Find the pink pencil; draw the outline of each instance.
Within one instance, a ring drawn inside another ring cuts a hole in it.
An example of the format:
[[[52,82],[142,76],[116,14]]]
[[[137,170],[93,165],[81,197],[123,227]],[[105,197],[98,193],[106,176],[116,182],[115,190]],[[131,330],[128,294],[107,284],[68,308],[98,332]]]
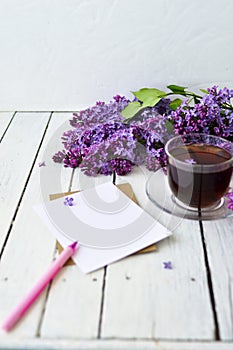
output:
[[[70,257],[75,253],[77,246],[77,242],[74,242],[65,249],[63,251],[58,257],[52,264],[48,270],[39,280],[35,285],[24,298],[11,313],[3,323],[1,328],[6,331],[10,331],[17,322],[24,314],[29,308],[49,283],[55,276]]]

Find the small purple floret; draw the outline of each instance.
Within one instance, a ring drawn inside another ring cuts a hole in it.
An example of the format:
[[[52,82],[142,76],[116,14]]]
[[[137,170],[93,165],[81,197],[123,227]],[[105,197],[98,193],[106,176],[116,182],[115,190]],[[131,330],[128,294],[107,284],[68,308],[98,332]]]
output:
[[[171,261],[167,261],[169,262],[163,262],[164,266],[164,269],[170,269],[171,271],[172,267],[173,269]]]
[[[66,197],[64,201],[64,205],[68,206],[72,206],[75,204],[73,203],[74,199],[72,197],[68,198],[70,197]]]
[[[232,191],[227,193],[226,196],[228,199],[228,204],[227,205],[228,209],[233,210],[233,189]]]
[[[39,165],[38,163],[39,167],[41,167],[46,166],[45,161],[41,162],[39,162]]]

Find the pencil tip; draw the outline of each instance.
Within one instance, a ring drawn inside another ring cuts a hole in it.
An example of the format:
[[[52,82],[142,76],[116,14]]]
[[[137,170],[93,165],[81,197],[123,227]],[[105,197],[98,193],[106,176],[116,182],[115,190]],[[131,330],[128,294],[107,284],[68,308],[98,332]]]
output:
[[[68,246],[74,250],[76,247],[78,243],[76,240],[75,242],[74,242],[70,245]]]

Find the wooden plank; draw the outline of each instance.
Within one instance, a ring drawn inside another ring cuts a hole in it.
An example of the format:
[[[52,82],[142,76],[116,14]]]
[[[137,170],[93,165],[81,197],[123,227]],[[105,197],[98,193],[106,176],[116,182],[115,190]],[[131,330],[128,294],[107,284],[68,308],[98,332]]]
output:
[[[3,245],[9,228],[20,198],[35,157],[38,148],[47,123],[49,117],[49,113],[17,113],[1,143],[0,150],[0,160],[1,164],[0,179],[0,250]]]
[[[47,338],[92,338],[97,338],[100,313],[103,277],[103,269],[97,272],[86,275],[79,271],[76,266],[66,266],[63,270],[61,275],[55,280],[50,291],[47,303],[43,322],[41,330],[41,336]]]
[[[10,350],[14,349],[23,350],[71,350],[137,350],[232,350],[233,343],[213,342],[185,342],[157,341],[153,340],[149,341],[131,340],[97,340],[82,340],[82,341],[74,339],[42,339],[38,338],[36,339],[20,339],[20,341],[12,339],[4,340],[0,345],[0,350]]]
[[[61,137],[64,131],[71,129],[69,122],[70,117],[71,119],[71,113],[67,112],[57,112],[52,114],[52,120],[55,120],[55,126],[51,132],[50,137],[45,148],[45,152],[41,153],[40,160],[45,161],[46,165],[45,169],[46,173],[45,178],[41,176],[39,182],[46,181],[48,182],[45,184],[40,184],[43,188],[43,193],[45,189],[47,198],[45,199],[49,199],[49,194],[54,193],[60,192],[68,190],[72,174],[73,169],[64,167],[63,164],[55,163],[53,162],[52,157],[55,153],[63,149],[64,148],[62,142]],[[56,123],[58,123],[59,127],[56,127]]]
[[[101,337],[106,338],[139,338],[156,339],[209,340],[214,339],[214,323],[210,300],[201,240],[198,223],[181,219],[179,227],[175,229],[173,236],[157,244],[157,251],[147,255],[130,257],[107,268],[104,310]],[[152,214],[157,218],[159,214],[156,208],[150,205],[144,191],[147,174],[145,170],[138,169],[135,173],[125,178],[131,183],[138,200]],[[173,266],[172,270],[163,269],[163,263],[167,261],[171,261]],[[159,217],[160,221],[167,223],[170,219],[168,213]],[[169,224],[174,227],[175,221]]]
[[[2,136],[4,133],[12,118],[14,114],[14,112],[0,112],[0,141],[2,137]]]
[[[40,202],[40,172],[45,171],[46,167],[38,167],[38,162],[42,160],[44,156],[44,151],[46,144],[51,138],[55,128],[65,121],[65,116],[57,117],[53,115],[43,143],[37,158],[16,217],[1,260],[0,277],[0,320],[2,321],[11,310],[21,299],[37,280],[47,269],[50,265],[54,255],[55,245],[55,241],[50,232],[34,211],[33,206]],[[46,292],[44,292],[21,321],[17,325],[11,333],[11,338],[26,337],[34,337],[39,331],[38,327],[41,317],[46,296]],[[29,124],[28,118],[30,116],[32,128],[32,137],[36,134],[35,129],[41,125],[43,120],[45,125],[47,122],[47,117],[42,119],[38,116],[29,115],[24,117]],[[0,343],[9,336],[1,331],[0,336]],[[57,164],[51,162],[52,166],[60,168]],[[19,123],[19,132],[24,125]],[[25,155],[20,151],[21,159]],[[20,158],[16,161],[20,164]],[[12,139],[13,144],[15,139]],[[37,120],[38,124],[34,122]]]
[[[216,309],[219,325],[220,339],[228,341],[233,339],[233,270],[232,266],[233,260],[233,219],[225,219],[223,220],[208,222],[204,222],[204,233],[207,249],[208,258],[209,262],[212,280]]]
[[[55,337],[73,338],[74,336],[77,338],[97,338],[98,334],[99,323],[101,306],[102,290],[104,271],[103,269],[93,273],[85,275],[79,271],[76,266],[68,266],[71,268],[66,268],[64,275],[65,282],[62,278],[52,285],[49,295],[41,330],[41,337]],[[76,170],[74,176],[71,190],[83,189],[88,187],[89,181],[92,182],[94,178],[88,178],[85,176],[87,182],[83,188],[83,183],[80,188],[79,175],[79,171]],[[61,322],[61,320],[65,320],[65,322]]]

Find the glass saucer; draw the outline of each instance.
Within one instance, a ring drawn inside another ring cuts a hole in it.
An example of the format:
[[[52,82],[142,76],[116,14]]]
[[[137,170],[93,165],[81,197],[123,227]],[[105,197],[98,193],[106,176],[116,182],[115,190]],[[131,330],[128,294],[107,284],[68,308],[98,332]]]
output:
[[[178,201],[175,199],[169,187],[167,177],[164,173],[162,169],[158,169],[148,180],[146,184],[146,193],[148,197],[157,207],[161,209],[165,212],[178,217],[195,220],[211,220],[222,219],[226,218],[233,217],[233,210],[227,209],[227,200],[225,197],[222,205],[218,206],[214,209],[210,210],[207,209],[199,211],[198,209],[189,209],[179,205]]]

